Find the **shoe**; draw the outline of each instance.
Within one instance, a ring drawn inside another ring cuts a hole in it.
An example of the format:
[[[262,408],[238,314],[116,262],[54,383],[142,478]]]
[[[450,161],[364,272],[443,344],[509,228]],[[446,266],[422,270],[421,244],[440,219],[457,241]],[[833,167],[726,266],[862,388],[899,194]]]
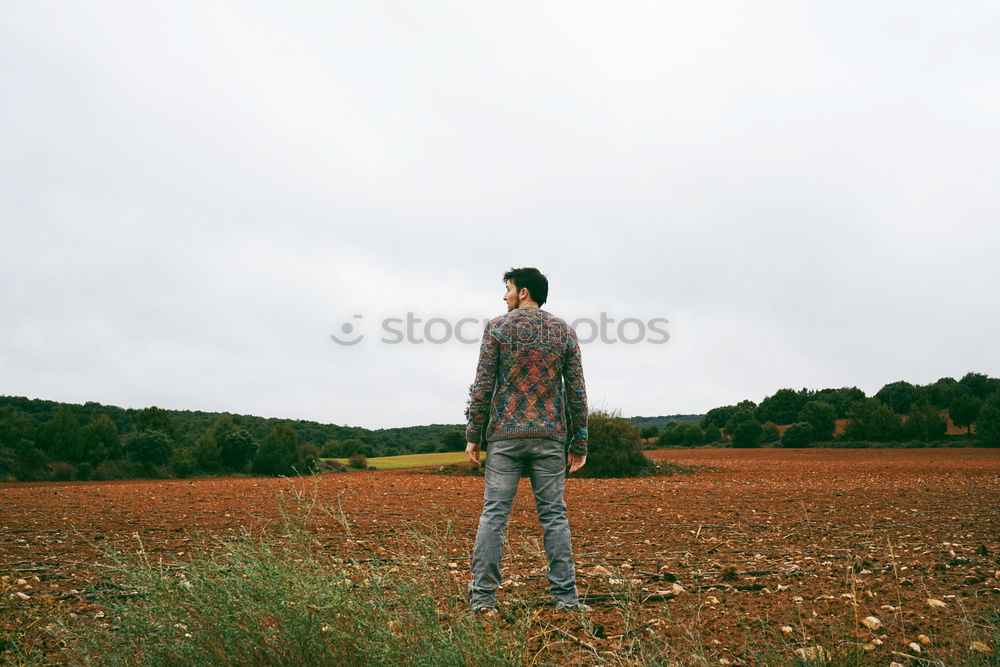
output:
[[[557,602],[555,605],[556,610],[561,611],[571,611],[588,612],[593,610],[593,608],[585,603],[579,602],[575,603]]]
[[[490,617],[497,615],[497,609],[493,606],[476,606],[472,608],[474,614]]]

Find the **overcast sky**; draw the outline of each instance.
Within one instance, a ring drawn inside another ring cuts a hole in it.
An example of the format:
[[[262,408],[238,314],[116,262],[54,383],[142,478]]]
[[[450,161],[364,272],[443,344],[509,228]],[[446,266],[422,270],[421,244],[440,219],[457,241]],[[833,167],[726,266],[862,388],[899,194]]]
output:
[[[483,320],[504,313],[502,273],[514,266],[538,266],[551,280],[547,310],[569,321],[611,319],[609,340],[581,346],[590,402],[631,416],[700,412],[746,398],[758,401],[779,388],[858,386],[870,394],[896,379],[924,383],[973,370],[999,376],[1000,192],[1000,10],[996,3],[919,1],[843,2],[312,2],[4,2],[0,31],[0,393],[57,400],[254,414],[378,428],[463,421]],[[416,317],[415,335],[443,339],[447,322],[468,318],[462,341],[386,343],[385,319]],[[653,318],[667,319],[667,342],[617,341],[616,325],[632,341]]]

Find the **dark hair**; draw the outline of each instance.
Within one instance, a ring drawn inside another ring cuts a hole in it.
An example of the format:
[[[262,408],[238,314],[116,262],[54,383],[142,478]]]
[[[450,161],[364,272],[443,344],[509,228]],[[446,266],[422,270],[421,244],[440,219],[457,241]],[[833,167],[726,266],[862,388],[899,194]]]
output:
[[[509,280],[513,282],[515,289],[519,291],[522,288],[526,288],[534,301],[540,306],[544,304],[547,298],[548,290],[548,280],[537,268],[531,267],[525,268],[513,268],[504,274],[503,279],[505,283]]]

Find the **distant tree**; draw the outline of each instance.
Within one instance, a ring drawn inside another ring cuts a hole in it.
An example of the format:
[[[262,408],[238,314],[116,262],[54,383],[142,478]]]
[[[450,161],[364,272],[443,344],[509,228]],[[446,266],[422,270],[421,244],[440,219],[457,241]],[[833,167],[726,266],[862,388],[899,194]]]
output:
[[[83,461],[76,466],[76,479],[81,480],[90,480],[93,475],[93,465],[87,461]]]
[[[219,450],[219,459],[222,466],[230,470],[244,470],[249,463],[253,461],[260,447],[255,438],[247,431],[243,429],[238,429],[226,433],[222,438]]]
[[[638,476],[652,471],[656,467],[640,450],[640,431],[627,420],[622,418],[619,414],[600,410],[590,412],[588,423],[588,456],[586,465],[574,475],[588,477],[614,478]]]
[[[753,411],[751,410],[741,408],[733,411],[724,427],[726,434],[733,436],[737,427],[742,423],[750,421],[756,422]]]
[[[427,440],[416,445],[415,449],[417,454],[425,454],[438,452],[440,449],[439,443],[433,440]]]
[[[170,460],[173,443],[165,434],[157,430],[144,430],[134,433],[126,442],[125,449],[129,456],[134,460],[148,468],[166,463]]]
[[[236,432],[240,429],[234,422],[230,413],[222,413],[216,419],[211,428],[211,433],[215,440],[220,446],[225,438],[229,435]]]
[[[823,389],[812,395],[811,400],[826,402],[834,406],[837,418],[845,418],[848,410],[853,403],[864,400],[866,397],[865,393],[857,387],[843,387],[834,389],[830,388]]]
[[[689,423],[685,423],[677,428],[680,432],[681,444],[688,446],[696,446],[704,443],[704,433],[698,425]]]
[[[641,438],[644,439],[657,438],[659,435],[659,428],[654,425],[641,429]]]
[[[960,379],[959,383],[967,388],[972,395],[980,399],[984,399],[994,392],[1000,390],[1000,379],[995,378],[991,378],[981,373],[969,372]]]
[[[36,436],[36,429],[30,418],[21,411],[10,406],[5,406],[0,409],[0,446],[5,446],[14,449],[21,440],[35,441]]]
[[[751,419],[737,423],[732,432],[732,442],[734,447],[745,448],[759,447],[761,445],[762,433],[762,429],[761,424],[754,419]]]
[[[719,427],[720,429],[725,427],[732,415],[736,410],[736,406],[723,406],[709,410],[701,420],[700,425],[703,429],[713,425]],[[676,422],[670,422],[665,426],[665,430],[669,427],[671,423],[678,423]]]
[[[673,446],[681,444],[683,437],[682,423],[675,421],[669,421],[664,427],[658,437],[657,444],[660,446]]]
[[[966,427],[967,433],[971,433],[971,425],[976,422],[982,407],[982,401],[974,396],[968,395],[963,395],[954,399],[949,409],[949,415],[953,423],[958,427]]]
[[[302,443],[297,449],[298,461],[298,469],[307,472],[314,472],[318,467],[320,458],[318,448],[311,442]]]
[[[947,430],[946,420],[942,417],[940,411],[927,400],[918,405],[912,406],[909,418],[902,424],[903,432],[906,437],[925,442],[929,442],[943,438]]]
[[[139,411],[136,426],[137,431],[147,430],[151,431],[155,430],[165,434],[169,440],[176,442],[178,439],[179,433],[169,411],[154,406],[150,406]]]
[[[924,398],[922,390],[918,387],[908,382],[902,381],[898,381],[884,385],[874,397],[899,414],[909,414],[911,406],[915,403],[921,402]]]
[[[81,430],[80,434],[84,459],[93,465],[97,465],[104,460],[121,458],[122,450],[121,440],[118,433],[117,427],[111,418],[106,414],[100,414],[95,417],[85,426]]]
[[[253,461],[252,468],[253,472],[268,475],[289,475],[294,473],[294,467],[297,462],[297,456],[298,435],[293,425],[288,422],[282,422],[272,427],[262,443]]]
[[[984,444],[992,446],[1000,446],[1000,390],[992,394],[988,397],[983,405],[976,422],[977,428],[977,438]]]
[[[799,422],[791,425],[783,432],[781,439],[781,446],[785,448],[799,448],[811,446],[815,439],[815,430],[812,424],[808,422]]]
[[[219,444],[212,433],[211,429],[206,429],[199,437],[194,447],[193,454],[195,460],[195,464],[198,470],[209,472],[217,471],[222,467],[221,458],[221,448]]]
[[[348,458],[353,455],[360,453],[366,456],[370,453],[367,446],[362,440],[356,438],[351,438],[346,440],[336,441],[336,444],[331,446],[331,442],[326,444],[327,451],[331,451],[336,452],[333,457],[340,458]]]
[[[81,429],[74,412],[68,405],[59,405],[53,418],[39,426],[38,433],[40,443],[52,460],[76,463],[83,460],[83,449],[81,437]]]
[[[721,442],[723,438],[721,429],[717,425],[711,424],[705,428],[705,442],[709,444]]]
[[[924,393],[927,399],[937,408],[943,410],[948,410],[953,400],[959,396],[970,393],[968,387],[959,383],[958,381],[950,377],[944,377],[939,379],[935,383],[924,386]]]
[[[815,441],[826,441],[832,439],[836,424],[836,411],[832,404],[823,401],[808,401],[800,411],[798,417],[798,422],[808,422],[812,427],[811,438]]]
[[[807,390],[800,392],[788,388],[778,389],[775,394],[766,398],[761,402],[756,411],[756,419],[760,421],[771,421],[777,424],[789,424],[795,421],[806,400]]]
[[[775,423],[768,421],[762,425],[761,439],[763,443],[773,443],[779,440],[781,434]]]
[[[174,447],[171,453],[170,462],[170,468],[175,476],[181,478],[186,478],[194,474],[197,469],[197,463],[193,449],[189,447]],[[76,473],[79,478],[79,466]]]
[[[442,440],[444,451],[464,451],[467,445],[466,440],[465,433],[458,430],[452,430],[445,433]]]
[[[878,442],[889,442],[897,440],[901,433],[901,419],[893,410],[874,397],[854,403],[847,413],[849,421],[845,430],[845,437],[852,440],[866,440]]]
[[[16,474],[17,478],[23,481],[33,481],[41,478],[48,462],[48,458],[42,450],[38,448],[33,441],[22,439],[12,448],[17,462]]]
[[[2,446],[0,446],[0,481],[8,481],[16,478],[18,466],[18,461],[14,449]]]

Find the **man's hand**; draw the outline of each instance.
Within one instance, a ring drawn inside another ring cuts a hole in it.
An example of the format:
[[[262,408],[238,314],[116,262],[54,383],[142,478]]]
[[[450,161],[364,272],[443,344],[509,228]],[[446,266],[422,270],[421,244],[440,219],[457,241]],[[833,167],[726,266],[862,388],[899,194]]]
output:
[[[480,455],[481,447],[479,443],[467,442],[466,453],[468,460],[477,466],[480,466]]]
[[[569,473],[573,473],[582,468],[586,464],[587,455],[581,455],[573,453],[569,453],[568,455]]]

